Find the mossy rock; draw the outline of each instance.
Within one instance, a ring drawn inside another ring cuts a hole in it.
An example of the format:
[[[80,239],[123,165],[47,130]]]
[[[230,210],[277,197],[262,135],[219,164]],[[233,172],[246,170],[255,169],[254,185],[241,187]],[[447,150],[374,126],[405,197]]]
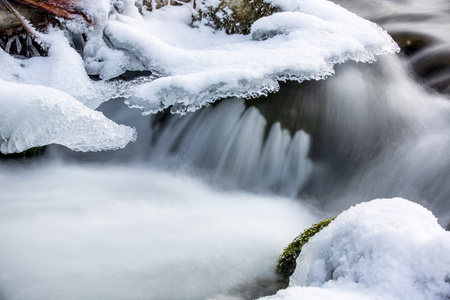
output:
[[[326,219],[322,221],[303,231],[303,233],[297,237],[284,249],[283,254],[279,258],[277,266],[277,272],[283,276],[287,281],[294,272],[296,267],[296,261],[300,254],[303,246],[309,241],[309,239],[319,232],[329,224],[334,218],[332,219]]]
[[[263,17],[271,15],[279,10],[278,8],[261,0],[222,0],[218,6],[213,6],[209,5],[203,1],[202,6],[194,17],[194,21],[203,21],[206,25],[218,30],[223,30],[228,34],[243,34],[245,35],[250,33],[252,24],[257,20]]]
[[[19,153],[6,154],[2,154],[0,151],[0,158],[3,159],[27,159],[37,157],[43,155],[45,151],[45,147],[34,147]]]

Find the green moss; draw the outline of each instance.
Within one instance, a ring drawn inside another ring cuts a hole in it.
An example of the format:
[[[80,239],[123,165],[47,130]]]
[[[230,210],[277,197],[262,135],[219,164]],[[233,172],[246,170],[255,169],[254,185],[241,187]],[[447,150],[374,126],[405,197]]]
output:
[[[218,30],[223,30],[228,34],[249,34],[253,23],[257,20],[263,17],[268,16],[279,10],[270,4],[267,3],[262,0],[222,0],[218,6],[204,6],[204,10],[200,9],[194,19],[194,21],[203,21],[206,25]]]
[[[303,246],[308,242],[310,238],[316,234],[328,225],[334,218],[332,219],[326,219],[320,222],[305,230],[302,234],[297,237],[284,249],[283,254],[279,258],[277,266],[277,270],[286,280],[292,275],[295,270],[296,266],[296,261],[301,252]]]

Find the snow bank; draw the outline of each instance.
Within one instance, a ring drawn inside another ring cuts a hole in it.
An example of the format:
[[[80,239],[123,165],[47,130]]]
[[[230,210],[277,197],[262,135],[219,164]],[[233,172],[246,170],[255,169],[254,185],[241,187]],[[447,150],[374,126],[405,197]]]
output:
[[[121,69],[148,69],[160,74],[161,78],[135,87],[128,100],[129,106],[142,108],[145,113],[153,113],[173,105],[172,111],[179,113],[195,110],[202,106],[219,99],[232,96],[248,98],[261,96],[279,89],[278,80],[296,80],[323,79],[333,74],[333,65],[350,60],[369,62],[374,61],[375,55],[398,52],[398,47],[386,32],[378,26],[357,16],[330,2],[322,0],[271,1],[285,11],[260,19],[253,24],[251,35],[227,35],[200,24],[193,28],[191,24],[192,7],[188,5],[180,7],[165,7],[148,14],[142,19],[128,8],[127,13],[116,13],[106,22],[104,32],[107,40],[117,52],[109,53],[111,47],[102,41],[94,40],[87,45],[89,52],[85,60],[88,71],[100,75],[104,80],[117,76],[120,70],[109,66],[120,56]]]
[[[32,147],[53,144],[60,144],[77,151],[95,151],[122,148],[130,141],[135,139],[135,130],[127,126],[119,125],[108,119],[101,113],[90,109],[69,95],[58,90],[42,86],[10,82],[0,79],[0,87],[2,94],[0,105],[0,149],[2,153],[10,153],[21,152]]]
[[[0,50],[0,88],[2,92],[0,99],[0,152],[5,153],[20,152],[35,146],[42,146],[54,143],[63,145],[77,151],[96,151],[123,148],[129,142],[135,140],[136,133],[132,128],[117,124],[105,117],[102,113],[94,111],[101,103],[111,98],[116,91],[101,82],[93,82],[87,75],[81,58],[77,52],[70,46],[62,31],[53,31],[47,35],[42,36],[50,46],[48,57],[35,57],[25,60],[12,57]]]
[[[274,296],[263,298],[275,300],[306,299],[325,299],[325,297],[336,299],[410,299],[418,300],[445,299],[450,298],[450,232],[446,232],[438,223],[432,213],[419,205],[400,198],[380,199],[358,205],[341,214],[327,227],[313,237],[303,248],[297,262],[297,268],[290,280],[290,287]]]

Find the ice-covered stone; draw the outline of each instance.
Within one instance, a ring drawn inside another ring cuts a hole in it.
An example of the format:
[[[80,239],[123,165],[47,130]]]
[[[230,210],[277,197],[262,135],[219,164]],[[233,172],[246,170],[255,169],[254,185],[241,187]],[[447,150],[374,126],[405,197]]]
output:
[[[303,246],[302,251],[297,260],[297,267],[290,279],[290,287],[274,296],[264,299],[279,300],[308,299],[325,299],[329,294],[332,299],[386,299],[390,300],[405,299],[423,300],[434,299],[447,299],[450,295],[450,234],[441,227],[432,213],[420,205],[400,198],[379,199],[357,205],[342,213],[325,228],[314,236]]]

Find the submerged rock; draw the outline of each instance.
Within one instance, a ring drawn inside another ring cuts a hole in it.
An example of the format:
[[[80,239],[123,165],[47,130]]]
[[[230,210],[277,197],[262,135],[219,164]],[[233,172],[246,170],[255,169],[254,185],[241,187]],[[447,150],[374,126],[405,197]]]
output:
[[[442,47],[437,39],[431,36],[415,32],[395,32],[390,34],[401,49],[403,54],[404,54],[408,57],[414,71],[421,83],[434,90],[444,94],[450,94],[450,53],[447,49],[447,47]]]
[[[294,81],[280,82],[280,92],[269,94],[265,98],[248,99],[245,103],[247,107],[256,107],[268,122],[267,129],[267,133],[271,126],[278,122],[282,128],[288,130],[293,137],[298,130],[303,130],[311,134],[317,133],[320,129],[320,121],[319,117],[320,111],[320,106],[323,105],[320,100],[310,96],[316,90],[320,89],[322,82],[316,81],[307,81],[300,83]]]
[[[42,156],[45,153],[46,147],[34,147],[19,153],[4,154],[0,152],[0,159],[28,159]]]
[[[404,54],[408,56],[414,55],[414,54],[428,46],[432,43],[432,38],[418,33],[408,32],[400,32],[398,33],[392,33],[391,36],[399,46]]]

